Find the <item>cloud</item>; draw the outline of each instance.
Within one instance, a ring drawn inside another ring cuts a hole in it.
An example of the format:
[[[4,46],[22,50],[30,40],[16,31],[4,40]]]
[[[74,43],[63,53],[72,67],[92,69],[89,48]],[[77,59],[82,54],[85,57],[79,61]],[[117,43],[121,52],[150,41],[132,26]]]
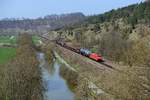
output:
[[[145,2],[150,2],[150,0],[145,0]]]

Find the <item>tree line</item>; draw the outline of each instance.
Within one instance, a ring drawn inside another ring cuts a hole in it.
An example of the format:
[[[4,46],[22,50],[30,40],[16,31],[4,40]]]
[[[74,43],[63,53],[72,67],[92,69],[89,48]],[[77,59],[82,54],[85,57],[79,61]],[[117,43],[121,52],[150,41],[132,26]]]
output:
[[[52,30],[61,28],[65,26],[69,26],[75,23],[77,23],[84,20],[85,17],[84,14],[80,13],[70,13],[70,14],[54,15],[48,15],[42,18],[42,17],[35,19],[26,19],[28,18],[17,19],[11,18],[13,19],[6,19],[8,18],[1,20],[0,21],[0,27],[1,31],[3,29],[19,29],[30,30],[28,29],[34,30],[43,29]]]
[[[114,9],[110,11],[103,14],[91,16],[90,16],[85,20],[89,23],[94,23],[92,24],[98,23],[102,23],[108,21],[106,22],[114,21],[120,18],[123,18],[125,22],[126,22],[133,25],[133,26],[138,23],[142,21],[144,23],[150,23],[150,2],[141,2],[140,4],[136,4],[130,5],[126,7],[120,8],[116,10],[114,10]]]

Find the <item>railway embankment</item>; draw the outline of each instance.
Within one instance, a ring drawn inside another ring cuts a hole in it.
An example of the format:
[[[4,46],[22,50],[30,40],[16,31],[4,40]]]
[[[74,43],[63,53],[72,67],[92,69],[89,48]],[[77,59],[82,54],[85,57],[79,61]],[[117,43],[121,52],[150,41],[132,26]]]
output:
[[[81,61],[82,63],[74,61],[73,62],[74,56],[73,58],[71,57],[76,55],[77,54],[72,55],[72,53],[69,57],[64,55],[61,50],[64,49],[60,47],[59,49],[58,45],[55,49],[55,53],[54,51],[55,56],[61,63],[65,64],[66,67],[61,67],[61,73],[64,78],[68,80],[69,84],[71,84],[71,86],[76,93],[76,98],[77,100],[81,99],[85,99],[90,98],[92,100],[97,100],[101,98],[102,99],[109,100],[113,100],[114,98],[114,96],[113,95],[108,93],[105,91],[100,87],[91,79],[92,77],[92,75],[90,79],[89,76],[85,76],[87,75],[83,73],[87,71],[84,69],[82,74],[79,66],[82,65],[80,66],[85,65],[83,60],[83,63],[81,59]],[[86,70],[89,71],[89,69]],[[87,58],[86,60],[88,60]]]
[[[103,65],[89,59],[62,47],[57,45],[56,47],[55,45],[55,50],[60,56],[62,58],[70,65],[72,66],[72,68],[76,70],[80,78],[78,78],[78,84],[79,84],[76,91],[79,96],[77,97],[83,97],[89,95],[93,97],[93,100],[98,100],[100,99],[105,100],[109,100],[113,99],[118,100],[135,100],[140,98],[141,99],[148,100],[149,97],[146,92],[144,88],[141,84],[141,80],[139,80],[139,78],[133,74],[128,73],[128,74],[123,73],[107,67]],[[91,89],[85,87],[93,87],[93,88],[97,87],[98,90],[98,88],[101,89],[96,91],[98,92],[99,90],[100,95],[96,95],[90,92],[87,92]],[[91,81],[93,85],[89,85],[89,81],[87,84],[87,81],[82,81],[87,79]],[[113,67],[115,67],[114,65]],[[86,92],[85,91],[86,88]]]

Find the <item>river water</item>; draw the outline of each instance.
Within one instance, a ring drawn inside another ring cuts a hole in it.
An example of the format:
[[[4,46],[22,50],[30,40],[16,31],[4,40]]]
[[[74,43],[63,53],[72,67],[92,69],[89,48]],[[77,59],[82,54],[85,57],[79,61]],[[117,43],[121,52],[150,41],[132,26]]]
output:
[[[46,61],[43,53],[39,53],[38,52],[37,57],[40,63],[39,67],[40,67],[42,75],[42,77],[41,75],[42,79],[44,90],[43,89],[44,100],[74,100],[74,94],[69,87],[64,79],[60,76],[59,71],[60,71],[59,69],[61,66],[61,64],[56,60],[55,59],[52,65],[48,65],[47,61]]]

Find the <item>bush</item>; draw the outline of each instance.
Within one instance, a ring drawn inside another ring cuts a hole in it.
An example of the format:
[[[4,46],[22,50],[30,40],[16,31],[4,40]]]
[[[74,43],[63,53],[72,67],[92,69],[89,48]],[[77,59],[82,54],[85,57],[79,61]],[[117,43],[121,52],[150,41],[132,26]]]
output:
[[[110,33],[106,33],[103,35],[101,41],[100,39],[99,47],[101,54],[109,59],[113,60],[118,62],[121,61],[122,56],[125,44],[125,40],[123,40],[120,34],[116,32],[112,32]]]
[[[0,99],[3,100],[41,100],[42,98],[42,89],[40,73],[38,69],[38,62],[36,58],[36,52],[34,49],[30,35],[24,34],[19,37],[19,42],[18,40],[19,45],[17,49],[17,57],[13,60],[4,66],[2,67],[0,67],[0,69],[3,69],[0,73],[2,76],[1,78],[0,76],[1,81],[0,82]]]

